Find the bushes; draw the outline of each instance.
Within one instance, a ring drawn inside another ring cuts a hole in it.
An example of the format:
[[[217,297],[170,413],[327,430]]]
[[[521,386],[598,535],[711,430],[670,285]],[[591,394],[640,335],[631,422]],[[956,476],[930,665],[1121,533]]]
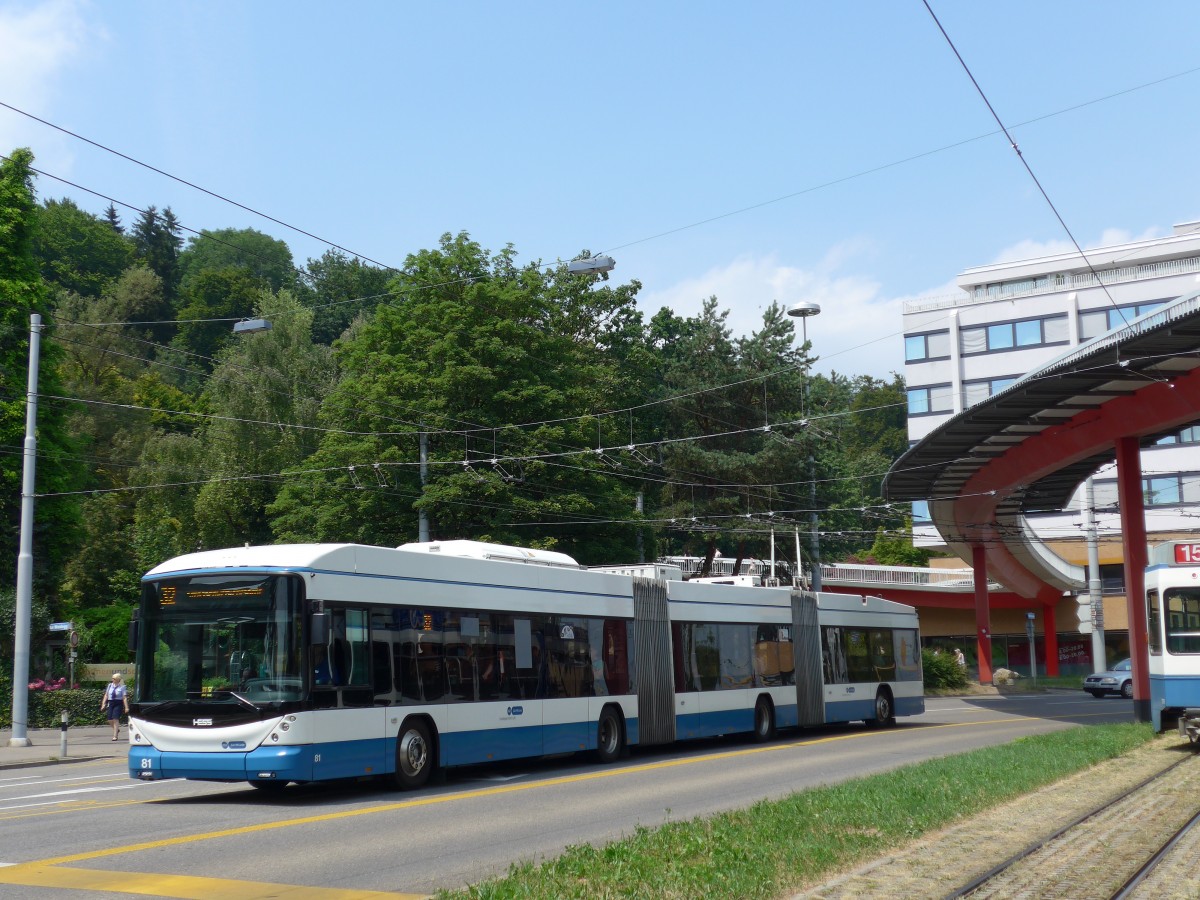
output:
[[[923,677],[925,689],[961,689],[966,687],[967,683],[966,670],[956,662],[953,655],[946,653],[937,653],[923,648],[922,653]]]
[[[27,728],[54,728],[60,725],[62,712],[67,711],[70,725],[77,726],[106,724],[106,715],[99,707],[106,687],[86,687],[80,689],[47,691],[31,690],[28,695],[28,707]],[[10,675],[0,676],[0,721],[6,728],[12,721],[12,683]]]

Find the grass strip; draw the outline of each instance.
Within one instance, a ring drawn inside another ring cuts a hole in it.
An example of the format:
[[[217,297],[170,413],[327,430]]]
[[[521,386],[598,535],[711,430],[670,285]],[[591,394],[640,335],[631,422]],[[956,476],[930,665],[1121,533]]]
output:
[[[461,892],[439,892],[438,897],[495,900],[503,898],[777,898],[818,877],[890,852],[897,846],[1132,749],[1154,738],[1148,724],[1124,724],[1078,727],[912,765],[834,785],[807,790],[778,801],[762,801],[747,809],[650,828],[639,826],[633,834],[601,848],[574,844],[557,858],[538,865],[527,862],[512,865],[507,876],[474,885]]]

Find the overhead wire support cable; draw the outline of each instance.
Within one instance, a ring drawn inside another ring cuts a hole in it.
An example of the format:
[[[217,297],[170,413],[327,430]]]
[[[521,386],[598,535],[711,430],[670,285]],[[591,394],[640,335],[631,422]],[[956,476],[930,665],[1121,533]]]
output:
[[[86,143],[214,198],[284,227],[331,247],[390,271],[398,271],[395,267],[385,264],[282,220],[156,167],[117,150],[46,120],[1,100],[1,106]]]
[[[929,4],[928,0],[921,0],[957,59],[1023,166],[1054,214],[1059,223],[1103,291],[1111,304],[1115,308],[1126,325],[1129,321],[1108,290],[1100,274],[1094,267],[1039,180],[1013,137],[1006,127],[955,45]]]

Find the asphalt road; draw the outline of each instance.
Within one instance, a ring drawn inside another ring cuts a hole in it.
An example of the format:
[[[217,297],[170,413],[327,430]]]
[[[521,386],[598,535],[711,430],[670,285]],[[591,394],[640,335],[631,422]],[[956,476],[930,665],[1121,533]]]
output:
[[[114,760],[0,771],[0,892],[5,898],[118,897],[134,892],[166,897],[278,897],[283,886],[289,899],[365,897],[373,892],[424,895],[503,873],[512,862],[548,857],[575,843],[601,844],[636,828],[736,808],[815,785],[1070,726],[1132,720],[1132,701],[1065,694],[930,700],[925,715],[901,720],[897,728],[871,732],[860,725],[787,733],[762,746],[742,739],[696,742],[639,751],[609,767],[581,757],[455,770],[441,783],[411,794],[396,793],[375,782],[288,787],[281,795],[264,795],[249,787],[173,781],[142,783],[129,780],[123,765]]]

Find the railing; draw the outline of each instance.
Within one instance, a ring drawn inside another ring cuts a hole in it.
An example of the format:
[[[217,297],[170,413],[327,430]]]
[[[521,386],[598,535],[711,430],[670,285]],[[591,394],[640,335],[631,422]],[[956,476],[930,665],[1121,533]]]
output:
[[[844,564],[827,564],[822,566],[822,583],[871,584],[899,587],[928,587],[972,591],[974,587],[974,574],[971,568],[949,569],[933,569],[914,567]],[[1003,590],[1002,586],[994,582],[989,582],[989,591]]]
[[[971,294],[947,295],[908,301],[903,304],[903,312],[907,314],[966,306],[1019,297],[1046,294],[1097,286],[1196,272],[1200,271],[1200,257],[1189,257],[1099,271],[1099,278],[1090,272],[1066,276],[1051,276],[1047,283],[1031,287],[1012,285],[976,286]]]

